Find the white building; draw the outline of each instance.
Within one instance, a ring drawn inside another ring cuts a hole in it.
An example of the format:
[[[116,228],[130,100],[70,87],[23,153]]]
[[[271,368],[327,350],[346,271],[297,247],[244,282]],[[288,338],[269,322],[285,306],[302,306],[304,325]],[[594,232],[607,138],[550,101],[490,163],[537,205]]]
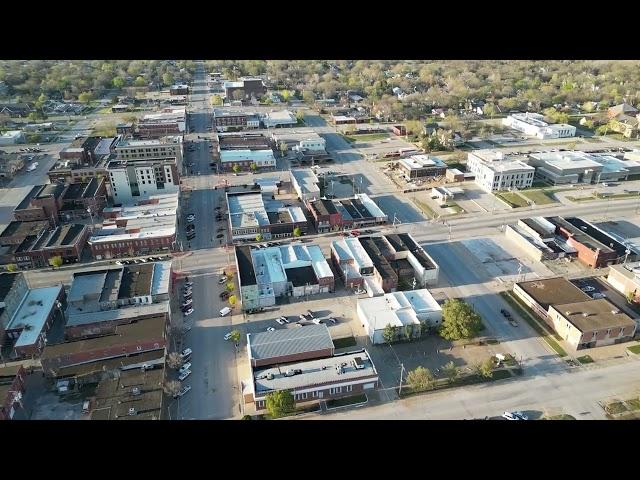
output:
[[[320,190],[318,186],[319,181],[318,178],[310,168],[303,168],[301,169],[294,169],[290,170],[290,176],[292,185],[298,196],[303,202],[309,202],[317,200],[320,198]]]
[[[528,165],[522,161],[507,157],[501,152],[489,150],[480,150],[468,153],[467,165],[467,169],[475,174],[475,183],[479,185],[485,191],[490,192],[504,190],[528,188],[532,186],[535,171],[534,167]]]
[[[359,299],[357,303],[357,315],[366,332],[373,344],[381,344],[386,343],[384,336],[384,329],[389,325],[396,328],[396,338],[402,338],[408,335],[413,338],[419,337],[422,332],[422,323],[431,328],[437,328],[442,323],[442,310],[440,306],[427,289],[394,292],[380,296],[364,299]]]
[[[276,166],[276,161],[272,150],[253,150],[245,149],[243,150],[220,150],[220,160],[223,165],[236,164],[254,163],[260,168]]]
[[[287,110],[280,111],[270,112],[262,117],[262,122],[265,128],[271,128],[288,127],[297,125],[297,119],[295,115],[291,112]]]
[[[115,160],[108,163],[107,168],[109,179],[109,193],[115,203],[127,203],[148,198],[155,195],[170,194],[179,191],[180,182],[174,157],[164,159],[130,160]]]
[[[547,139],[571,137],[575,136],[576,131],[576,127],[566,124],[550,124],[544,121],[544,116],[536,113],[515,113],[502,120],[502,124],[506,126],[530,136],[534,136],[540,139]]]
[[[158,139],[136,140],[131,139],[119,138],[115,146],[115,151],[118,160],[133,160],[155,158],[175,158],[179,165],[183,158],[183,142],[181,136],[167,136]]]
[[[0,145],[12,145],[22,143],[25,141],[25,136],[23,132],[19,130],[13,131],[8,131],[0,135]]]

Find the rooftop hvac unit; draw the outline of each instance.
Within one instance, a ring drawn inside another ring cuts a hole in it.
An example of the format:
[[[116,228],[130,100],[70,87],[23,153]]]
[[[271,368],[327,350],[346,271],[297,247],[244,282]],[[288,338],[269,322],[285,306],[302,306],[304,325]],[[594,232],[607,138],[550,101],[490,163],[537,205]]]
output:
[[[131,407],[133,408],[129,408],[128,413],[129,416],[133,416],[136,415],[136,411],[135,408]]]
[[[619,310],[615,309],[614,309],[610,311],[612,312],[611,313],[615,315],[615,314],[619,314],[620,313]]]
[[[273,380],[274,378],[274,377],[273,373],[267,373],[266,377],[268,381],[269,380]]]
[[[583,312],[582,315],[583,317],[587,317],[591,314],[587,312]]]
[[[139,387],[133,387],[131,394],[138,397],[141,393],[141,391]]]

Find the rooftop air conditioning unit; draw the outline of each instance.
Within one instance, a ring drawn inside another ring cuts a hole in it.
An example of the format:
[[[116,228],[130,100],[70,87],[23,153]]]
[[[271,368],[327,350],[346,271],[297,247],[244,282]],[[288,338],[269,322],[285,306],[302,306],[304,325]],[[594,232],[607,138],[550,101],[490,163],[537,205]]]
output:
[[[129,408],[128,413],[129,416],[133,416],[136,415],[136,411],[135,408],[131,407],[133,408]]]
[[[266,377],[268,381],[269,380],[273,380],[274,377],[273,373],[267,373]]]
[[[141,393],[141,391],[139,387],[133,387],[131,394],[138,397]]]

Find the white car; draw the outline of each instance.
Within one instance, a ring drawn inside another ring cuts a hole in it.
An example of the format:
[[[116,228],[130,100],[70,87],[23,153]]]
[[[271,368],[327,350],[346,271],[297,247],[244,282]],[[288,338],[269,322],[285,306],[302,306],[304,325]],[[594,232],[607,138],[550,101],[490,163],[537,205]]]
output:
[[[222,276],[218,281],[219,284],[222,284],[226,282],[227,281],[227,277],[226,276]]]
[[[508,420],[528,420],[528,418],[523,412],[517,411],[513,411],[515,412],[504,412],[502,416],[504,418]]]
[[[275,320],[278,324],[283,325],[285,325],[285,322],[281,319],[283,318],[278,318]]]
[[[189,391],[190,391],[192,387],[189,385],[185,385],[175,396],[174,394],[174,398],[178,398],[181,397]]]
[[[231,339],[232,335],[231,333],[228,333],[224,335],[224,340],[227,341]]]
[[[281,316],[280,318],[283,322],[288,324],[289,323],[290,323],[287,317],[285,316]]]
[[[185,359],[192,355],[192,349],[190,348],[186,348],[180,353],[180,357],[183,359]]]
[[[115,264],[117,265],[121,265],[119,266],[123,265],[123,262],[121,261],[116,261]]]
[[[178,379],[180,380],[178,381],[182,381],[184,380],[191,374],[191,370],[187,370],[179,375]]]
[[[179,374],[181,374],[189,370],[191,370],[190,369],[192,365],[190,362],[186,362],[179,370]]]
[[[188,298],[190,299],[186,299],[185,301],[182,305],[183,308],[188,307],[191,305],[192,305],[193,301],[192,298]]]
[[[594,287],[590,286],[585,286],[581,288],[582,291],[587,292],[592,292],[596,290]]]
[[[274,327],[269,327],[265,330],[268,332],[272,332],[276,330]]]
[[[194,309],[193,308],[189,308],[189,309],[183,312],[183,313],[184,316],[188,316],[192,314],[194,311]]]
[[[184,285],[185,288],[192,288],[194,284],[193,282],[189,281],[187,282],[185,282]]]

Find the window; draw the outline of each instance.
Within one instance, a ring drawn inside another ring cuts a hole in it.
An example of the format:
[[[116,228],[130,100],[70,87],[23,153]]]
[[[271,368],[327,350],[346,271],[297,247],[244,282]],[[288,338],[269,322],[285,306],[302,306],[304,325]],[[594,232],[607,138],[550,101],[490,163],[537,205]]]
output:
[[[352,385],[348,385],[345,387],[345,391],[347,392],[351,392],[353,388],[353,386]]]
[[[298,396],[300,400],[304,400],[307,399],[308,395],[308,393],[306,392],[302,393],[301,392]]]

